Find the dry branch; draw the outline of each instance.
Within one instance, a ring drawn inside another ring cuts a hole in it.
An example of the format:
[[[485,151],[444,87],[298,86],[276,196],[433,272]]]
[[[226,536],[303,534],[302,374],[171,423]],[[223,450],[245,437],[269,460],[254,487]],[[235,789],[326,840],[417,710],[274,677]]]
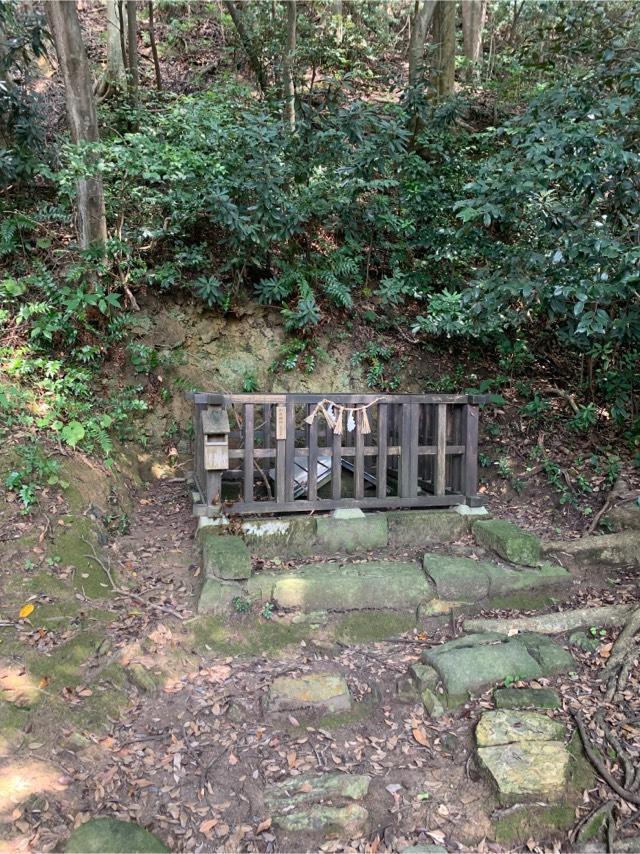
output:
[[[615,627],[623,625],[637,606],[635,603],[578,609],[537,616],[508,619],[467,619],[464,623],[465,630],[469,632],[495,632],[503,634],[518,632],[533,632],[550,635],[559,634],[581,628],[588,628],[594,626]]]

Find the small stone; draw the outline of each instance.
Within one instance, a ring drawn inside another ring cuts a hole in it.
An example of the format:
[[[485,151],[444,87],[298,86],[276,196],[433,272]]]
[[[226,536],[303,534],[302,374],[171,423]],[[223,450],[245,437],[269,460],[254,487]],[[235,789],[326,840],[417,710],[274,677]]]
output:
[[[444,715],[446,710],[445,706],[443,702],[444,697],[436,692],[436,691],[429,688],[424,688],[421,694],[421,698],[425,709],[431,716],[436,718]]]
[[[156,852],[162,854],[169,851],[159,839],[142,827],[133,823],[109,818],[97,818],[89,821],[74,830],[68,840],[64,848],[65,854],[144,854]]]
[[[481,517],[485,517],[490,515],[488,510],[484,506],[475,507],[471,507],[465,504],[457,505],[453,508],[455,512],[462,516]]]
[[[512,523],[500,519],[476,520],[472,525],[472,531],[477,541],[482,545],[494,551],[502,558],[512,563],[528,566],[537,566],[540,562],[541,544],[538,538],[532,534],[524,531]]]
[[[549,709],[554,709],[561,708],[561,700],[558,694],[554,690],[544,688],[540,689],[526,688],[501,688],[494,691],[494,700],[498,709],[522,709],[526,708]]]
[[[513,742],[548,741],[559,740],[563,738],[565,733],[565,728],[563,724],[543,714],[525,711],[519,711],[498,710],[484,713],[477,724],[476,731],[476,742],[479,748],[508,744]]]
[[[342,675],[322,673],[317,673],[293,677],[282,676],[275,679],[270,689],[268,697],[268,707],[270,711],[282,711],[309,708],[331,713],[351,710],[351,696],[346,681]]]
[[[331,514],[333,518],[342,520],[351,519],[364,519],[365,515],[362,509],[358,508],[337,508]]]
[[[216,577],[225,580],[244,580],[250,578],[252,571],[251,556],[249,550],[242,537],[229,535],[212,535],[203,539],[202,549],[204,574],[207,578]]]
[[[346,833],[352,836],[358,835],[363,831],[368,819],[368,811],[359,804],[350,804],[343,807],[336,807],[320,805],[313,805],[304,809],[274,816],[274,824],[289,832],[310,831],[321,832],[326,835],[338,832]]]
[[[517,638],[526,646],[528,651],[539,663],[545,676],[555,675],[575,669],[575,661],[571,653],[547,636],[534,633],[520,633]]]
[[[506,805],[525,800],[542,800],[555,803],[563,798],[569,768],[570,756],[562,741],[524,741],[501,745],[479,748],[477,752],[481,764],[489,773],[497,788],[499,800]]]
[[[418,690],[422,691],[426,688],[434,689],[439,681],[439,677],[437,671],[431,666],[416,662],[409,667],[409,674]]]

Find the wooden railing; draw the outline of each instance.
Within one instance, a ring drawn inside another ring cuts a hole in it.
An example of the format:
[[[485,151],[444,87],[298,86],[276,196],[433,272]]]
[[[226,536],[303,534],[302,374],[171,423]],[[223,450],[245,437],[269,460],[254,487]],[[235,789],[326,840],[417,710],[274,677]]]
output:
[[[350,507],[373,508],[449,506],[464,503],[474,506],[482,503],[477,494],[477,462],[479,395],[397,394],[227,394],[193,393],[194,413],[194,476],[202,501],[199,513],[212,516],[224,502],[232,513],[272,513],[306,511]],[[228,466],[224,471],[207,469],[208,446],[228,441]],[[227,410],[230,430],[226,436],[211,436],[206,433],[207,424],[220,423],[220,410]],[[330,422],[342,410],[341,431]],[[327,399],[332,403],[317,410],[318,404]]]

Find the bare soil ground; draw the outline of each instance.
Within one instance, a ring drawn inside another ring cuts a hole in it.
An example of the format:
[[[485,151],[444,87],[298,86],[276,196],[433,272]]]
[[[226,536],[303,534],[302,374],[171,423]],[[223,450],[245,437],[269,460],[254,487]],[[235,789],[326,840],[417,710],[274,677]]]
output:
[[[194,597],[199,581],[193,534],[194,526],[184,484],[157,482],[140,496],[127,534],[115,536],[108,548],[110,563],[150,605],[117,595],[108,601],[114,618],[106,630],[113,657],[124,663],[139,663],[164,678],[151,693],[131,684],[119,719],[106,720],[106,729],[76,734],[60,719],[27,734],[4,750],[2,779],[22,779],[21,786],[1,796],[3,849],[53,851],[78,823],[101,814],[136,820],[160,836],[173,851],[398,851],[417,840],[441,842],[451,850],[509,850],[491,842],[491,822],[498,808],[490,787],[476,772],[472,758],[472,729],[482,711],[493,707],[490,692],[435,721],[416,703],[398,701],[394,682],[419,655],[423,647],[452,637],[460,628],[447,622],[427,633],[411,630],[389,641],[350,645],[327,641],[322,632],[291,636],[284,615],[269,621],[254,613],[237,617],[221,643],[218,624],[193,617]],[[373,779],[365,804],[371,818],[365,835],[350,840],[339,836],[327,839],[309,834],[287,835],[273,826],[264,799],[265,787],[290,775],[328,771],[366,773]],[[262,702],[274,677],[285,673],[294,675],[319,670],[342,672],[356,701],[353,712],[319,719],[265,715]],[[578,653],[578,672],[538,683],[558,687],[564,707],[556,714],[572,727],[571,711],[579,708],[589,719],[603,704],[598,675],[610,649],[613,633],[602,634],[598,653]],[[574,586],[566,606],[638,600],[638,574],[630,573]],[[640,758],[640,696],[636,675],[625,693],[624,704],[605,710],[632,757]],[[18,627],[21,642],[47,655],[60,639],[55,632],[33,632],[25,620]],[[576,820],[612,795],[603,782],[584,794],[584,807],[576,811]],[[639,814],[633,806],[617,799],[617,813],[627,835],[638,830]],[[58,698],[71,709],[86,702],[88,677],[73,690],[60,690]],[[545,850],[553,835],[529,841],[529,850]],[[567,835],[555,847],[567,849]],[[74,627],[62,633],[67,640]]]

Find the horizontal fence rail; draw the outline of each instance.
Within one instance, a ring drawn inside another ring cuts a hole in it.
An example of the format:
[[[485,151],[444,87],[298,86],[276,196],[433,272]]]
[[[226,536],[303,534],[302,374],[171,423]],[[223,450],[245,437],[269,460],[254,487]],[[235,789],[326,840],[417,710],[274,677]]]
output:
[[[463,503],[478,507],[478,418],[482,395],[412,394],[221,394],[198,392],[189,394],[194,406],[194,478],[203,503],[198,512],[213,516],[223,503],[231,513],[250,514],[314,511],[344,507],[382,508],[450,506]]]

